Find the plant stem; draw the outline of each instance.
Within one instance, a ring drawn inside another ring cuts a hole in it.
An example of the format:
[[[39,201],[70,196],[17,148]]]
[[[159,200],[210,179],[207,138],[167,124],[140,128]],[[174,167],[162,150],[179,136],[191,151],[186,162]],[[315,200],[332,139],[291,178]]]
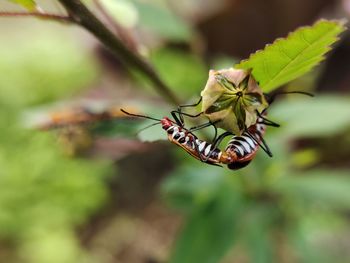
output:
[[[0,12],[0,17],[35,17],[47,19],[56,21],[60,22],[64,22],[71,23],[73,22],[71,18],[69,16],[65,16],[54,14],[45,13],[37,12]]]
[[[153,68],[139,56],[131,51],[108,29],[80,0],[58,0],[65,8],[72,19],[78,24],[82,26],[91,33],[98,39],[108,48],[110,49],[112,53],[124,63],[134,67],[148,77],[150,81],[154,84],[157,91],[171,103],[177,105],[179,104],[179,100],[172,92],[168,86],[163,82]]]

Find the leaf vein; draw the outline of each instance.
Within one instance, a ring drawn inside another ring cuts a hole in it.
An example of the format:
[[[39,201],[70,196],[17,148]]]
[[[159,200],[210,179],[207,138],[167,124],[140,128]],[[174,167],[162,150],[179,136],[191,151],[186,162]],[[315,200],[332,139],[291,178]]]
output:
[[[281,70],[271,78],[270,79],[265,85],[266,86],[267,86],[274,81],[282,74],[283,74],[285,69],[295,62],[301,56],[310,48],[312,47],[319,42],[322,42],[323,39],[327,39],[331,33],[332,35],[333,33],[333,31],[329,32],[327,33],[329,34],[325,34],[320,38],[318,40],[311,43],[307,42],[306,39],[303,38],[306,43],[310,43],[304,48],[303,48],[297,56],[284,66],[283,66]],[[301,35],[303,35],[302,33]]]
[[[282,45],[280,46],[278,46],[278,47],[280,51],[280,53],[284,54],[289,60],[293,60],[295,58],[291,58],[287,53]]]

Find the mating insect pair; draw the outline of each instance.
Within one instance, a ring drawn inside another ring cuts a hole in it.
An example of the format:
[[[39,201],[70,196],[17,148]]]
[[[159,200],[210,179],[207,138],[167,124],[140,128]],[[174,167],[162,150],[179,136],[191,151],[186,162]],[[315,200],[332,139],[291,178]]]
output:
[[[259,118],[258,122],[247,131],[240,136],[234,135],[229,142],[224,152],[217,148],[224,138],[232,134],[233,133],[226,132],[219,136],[212,144],[200,139],[196,135],[192,134],[194,130],[198,130],[208,125],[204,125],[188,129],[184,127],[183,114],[181,111],[171,111],[174,121],[165,116],[163,119],[157,119],[152,117],[129,113],[124,110],[120,110],[126,114],[137,117],[145,118],[158,121],[152,125],[161,124],[163,129],[167,132],[169,141],[184,149],[184,150],[195,158],[203,162],[208,164],[220,166],[220,164],[225,164],[231,169],[239,169],[245,167],[255,156],[259,146],[261,146],[272,157],[271,153],[263,139],[266,127],[263,118]],[[175,114],[178,113],[179,117]]]
[[[217,129],[214,122],[209,122],[199,126],[188,129],[185,126],[183,116],[194,117],[199,117],[202,113],[192,115],[182,112],[181,108],[186,107],[190,107],[198,105],[201,101],[195,104],[179,106],[177,111],[172,111],[171,114],[174,120],[168,118],[158,119],[152,117],[130,113],[124,110],[120,110],[130,116],[145,118],[158,121],[150,126],[161,124],[163,129],[167,132],[169,141],[179,146],[195,158],[203,162],[208,164],[220,166],[220,164],[225,164],[228,168],[233,170],[242,168],[248,165],[255,156],[260,146],[271,158],[272,154],[263,138],[267,126],[280,127],[277,123],[271,121],[266,118],[266,109],[261,113],[257,112],[258,117],[255,124],[245,129],[241,135],[235,135],[230,132],[225,132],[216,138],[217,133]],[[202,129],[212,125],[215,129],[215,135],[212,144],[198,138],[193,132],[197,130]],[[297,91],[295,92],[283,92],[272,94],[264,94],[270,105],[278,94],[297,93],[312,96],[312,94]],[[218,148],[223,139],[228,136],[233,136],[223,152]]]

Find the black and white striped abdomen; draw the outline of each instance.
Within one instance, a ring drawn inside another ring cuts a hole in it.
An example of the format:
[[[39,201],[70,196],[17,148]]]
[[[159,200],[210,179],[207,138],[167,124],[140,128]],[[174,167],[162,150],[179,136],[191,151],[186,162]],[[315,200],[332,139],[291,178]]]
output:
[[[252,153],[257,150],[258,145],[256,141],[249,137],[250,136],[246,133],[242,133],[244,134],[240,136],[233,136],[229,142],[226,148],[226,151],[230,150],[236,153],[238,157],[243,157]]]
[[[175,141],[182,145],[183,148],[196,152],[202,156],[204,158],[216,159],[220,159],[222,152],[217,148],[213,148],[213,145],[199,139],[194,135],[186,132],[180,127],[176,126],[170,126],[167,130],[168,135]]]
[[[255,152],[258,148],[259,144],[262,140],[262,137],[265,131],[266,126],[260,122],[264,121],[260,118],[258,118],[258,120],[256,124],[250,128],[249,129],[249,134],[248,132],[244,132],[241,136],[233,136],[229,142],[227,148],[226,146],[226,151],[228,150],[232,151],[236,153],[238,157],[244,157]]]
[[[214,159],[220,159],[222,153],[221,152],[218,148],[214,148],[212,144],[210,144],[205,141],[199,140],[197,137],[195,140],[195,144],[198,146],[196,147],[193,142],[192,146],[194,150],[197,150],[198,148],[198,152],[203,156],[207,158]]]

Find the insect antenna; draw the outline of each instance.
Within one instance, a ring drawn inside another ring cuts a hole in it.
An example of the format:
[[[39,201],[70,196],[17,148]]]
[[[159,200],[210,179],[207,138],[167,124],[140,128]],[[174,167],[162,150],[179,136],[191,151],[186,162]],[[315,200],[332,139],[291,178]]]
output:
[[[151,117],[143,115],[135,114],[130,113],[124,110],[125,109],[120,109],[123,113],[127,114],[127,115],[136,117],[148,119],[158,121],[155,123],[153,123],[145,127],[140,129],[140,130],[135,133],[135,135],[137,135],[143,131],[147,129],[156,125],[161,124],[161,120],[159,119],[158,119]]]
[[[305,95],[310,97],[314,97],[315,95],[311,93],[302,91],[282,91],[271,94],[272,93],[266,94],[266,93],[264,94],[269,104],[270,104],[274,101],[276,97],[280,95],[291,94],[298,94]]]
[[[140,134],[141,132],[147,129],[160,124],[160,122],[156,122],[156,123],[151,124],[145,127],[140,129],[140,130],[136,132],[136,135]]]
[[[124,110],[125,109],[120,109],[121,111],[127,115],[136,117],[148,119],[158,121],[156,122],[161,122],[161,120],[159,119],[148,116],[136,114],[130,113]]]

